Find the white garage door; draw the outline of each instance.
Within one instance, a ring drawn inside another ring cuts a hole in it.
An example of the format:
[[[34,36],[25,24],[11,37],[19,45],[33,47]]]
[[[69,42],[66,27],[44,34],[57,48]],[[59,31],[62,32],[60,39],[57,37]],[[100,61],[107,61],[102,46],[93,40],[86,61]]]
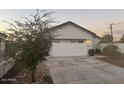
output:
[[[85,44],[81,43],[53,43],[53,47],[51,48],[50,55],[53,56],[86,56],[87,55],[86,46]]]

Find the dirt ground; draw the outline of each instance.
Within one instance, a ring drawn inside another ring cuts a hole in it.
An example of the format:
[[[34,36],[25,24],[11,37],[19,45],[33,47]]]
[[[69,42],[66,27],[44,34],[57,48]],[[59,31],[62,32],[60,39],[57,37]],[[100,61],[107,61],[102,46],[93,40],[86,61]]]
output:
[[[122,56],[113,58],[109,57],[99,58],[99,59],[112,64],[122,67],[124,67],[124,55]]]
[[[50,75],[49,70],[45,64],[44,62],[40,62],[37,66],[37,67],[35,75],[36,82],[31,82],[31,72],[26,70],[27,69],[21,69],[18,65],[14,65],[7,73],[7,74],[4,75],[0,80],[0,84],[53,84],[53,82]]]
[[[37,66],[37,69],[35,74],[36,82],[33,82],[33,84],[52,84],[51,76],[50,75],[49,71],[44,62],[41,62],[43,63],[39,63]],[[31,80],[31,72],[26,70],[23,70],[15,76],[16,80],[16,82],[12,82],[12,83],[21,84],[28,84],[32,83]]]

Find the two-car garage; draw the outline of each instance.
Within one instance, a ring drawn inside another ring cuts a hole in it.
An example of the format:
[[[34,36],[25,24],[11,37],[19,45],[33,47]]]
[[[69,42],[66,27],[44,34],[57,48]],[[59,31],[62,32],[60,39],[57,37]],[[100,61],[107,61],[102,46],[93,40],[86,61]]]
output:
[[[70,40],[70,43],[68,39],[68,41],[66,40],[62,41],[61,39],[61,42],[55,41],[57,42],[54,42],[50,52],[51,57],[52,56],[86,56],[87,54],[87,48],[85,43],[79,42],[74,42],[74,39],[72,43]]]
[[[53,47],[51,49],[50,55],[53,56],[83,56],[87,55],[86,50],[86,46],[84,44],[80,43],[77,44],[73,43],[53,43]]]

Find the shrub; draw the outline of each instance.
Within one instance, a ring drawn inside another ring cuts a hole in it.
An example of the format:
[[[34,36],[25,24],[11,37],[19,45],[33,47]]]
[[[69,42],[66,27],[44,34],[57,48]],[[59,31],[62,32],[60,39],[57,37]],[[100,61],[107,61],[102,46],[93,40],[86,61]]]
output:
[[[52,44],[53,35],[52,32],[54,31],[50,31],[51,26],[54,21],[52,17],[51,19],[51,13],[53,12],[41,11],[37,10],[36,12],[37,13],[33,15],[32,14],[30,18],[24,18],[24,20],[20,20],[14,21],[11,23],[9,23],[10,27],[9,26],[8,31],[10,31],[13,33],[8,33],[8,39],[10,42],[6,48],[7,51],[12,50],[11,54],[13,55],[17,65],[18,64],[22,66],[21,67],[31,71],[32,73],[32,82],[36,82],[35,78],[36,68],[37,64],[38,66],[39,61],[42,62],[49,54],[50,48],[51,50]]]
[[[5,56],[12,57],[14,57],[16,53],[16,46],[14,42],[9,42],[7,39],[6,41],[5,45],[6,43],[5,50]]]
[[[95,52],[94,49],[89,49],[88,53],[90,56],[94,56]]]
[[[103,54],[109,57],[116,57],[120,55],[121,54],[118,47],[116,45],[110,44],[106,46],[103,50]]]

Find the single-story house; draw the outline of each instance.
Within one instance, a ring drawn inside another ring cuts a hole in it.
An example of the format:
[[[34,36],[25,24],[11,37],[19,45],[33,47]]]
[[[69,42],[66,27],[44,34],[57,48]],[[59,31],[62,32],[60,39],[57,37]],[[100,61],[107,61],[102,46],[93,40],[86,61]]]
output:
[[[3,56],[5,53],[5,41],[6,35],[2,33],[0,33],[0,56]]]
[[[88,54],[88,50],[91,49],[96,49],[97,47],[97,45],[100,39],[99,36],[98,36],[94,33],[70,21],[69,21],[67,22],[66,22],[62,24],[56,26],[52,28],[51,27],[51,31],[53,31],[55,36],[55,38],[52,43],[53,46],[52,47],[50,53],[51,56],[87,56]]]

